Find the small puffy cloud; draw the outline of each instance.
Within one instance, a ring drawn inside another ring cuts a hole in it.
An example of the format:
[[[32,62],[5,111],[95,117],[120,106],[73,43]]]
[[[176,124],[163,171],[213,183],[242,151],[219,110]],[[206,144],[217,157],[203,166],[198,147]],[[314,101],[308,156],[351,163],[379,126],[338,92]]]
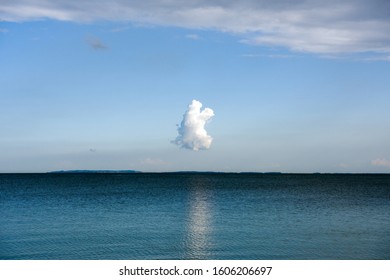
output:
[[[180,147],[196,151],[209,149],[213,140],[211,136],[207,134],[207,132],[205,129],[205,125],[214,115],[213,109],[207,108],[201,111],[202,103],[194,99],[189,105],[187,110],[183,116],[183,120],[178,128],[178,132],[179,134],[176,139],[172,142]]]
[[[377,158],[377,159],[371,161],[371,164],[375,166],[381,166],[390,167],[390,162],[389,160]]]
[[[99,38],[93,37],[88,37],[86,40],[88,44],[92,49],[97,50],[107,50],[108,48]]]

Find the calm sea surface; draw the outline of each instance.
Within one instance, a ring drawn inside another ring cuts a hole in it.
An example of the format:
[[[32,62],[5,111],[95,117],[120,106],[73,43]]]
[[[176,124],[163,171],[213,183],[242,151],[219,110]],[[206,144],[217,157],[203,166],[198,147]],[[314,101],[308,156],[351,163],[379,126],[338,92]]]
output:
[[[386,259],[390,259],[390,175],[315,175],[261,174],[0,174],[0,259]]]

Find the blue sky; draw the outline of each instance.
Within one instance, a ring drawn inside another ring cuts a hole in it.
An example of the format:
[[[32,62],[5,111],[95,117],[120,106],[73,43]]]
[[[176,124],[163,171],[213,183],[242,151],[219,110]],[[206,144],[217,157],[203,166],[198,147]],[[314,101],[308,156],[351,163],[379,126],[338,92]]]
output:
[[[344,1],[341,6],[331,0],[326,4],[316,1],[276,1],[277,5],[259,5],[262,1],[243,1],[239,4],[227,1],[190,1],[192,5],[171,1],[145,1],[143,5],[130,1],[112,1],[109,7],[102,2],[80,1],[19,1],[5,1],[0,11],[0,172],[43,172],[53,170],[86,169],[134,169],[144,171],[202,170],[225,171],[340,172],[390,172],[390,19],[382,9],[388,5],[383,1]],[[197,151],[181,148],[171,142],[178,136],[177,128],[193,98],[212,109],[216,115],[205,126],[213,141],[209,149]]]

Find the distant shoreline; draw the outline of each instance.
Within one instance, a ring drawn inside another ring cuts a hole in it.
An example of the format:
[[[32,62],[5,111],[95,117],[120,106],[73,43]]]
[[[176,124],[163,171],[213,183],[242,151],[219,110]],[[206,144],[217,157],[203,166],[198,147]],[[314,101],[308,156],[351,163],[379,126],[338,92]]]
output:
[[[248,175],[252,174],[265,175],[390,175],[390,173],[380,173],[368,172],[364,173],[354,172],[347,173],[331,172],[264,172],[244,171],[240,172],[228,171],[190,171],[149,171],[127,170],[53,170],[55,171],[41,172],[0,172],[0,175],[9,174],[190,174],[229,174],[234,174],[238,175],[241,174]]]
[[[234,172],[212,171],[165,171],[161,172],[151,171],[143,172],[145,171],[131,170],[60,170],[56,171],[50,171],[45,173],[53,174],[72,173],[70,174],[81,173],[104,173],[102,174],[111,173],[115,174],[119,173],[124,174],[122,173],[128,174],[139,173],[154,174],[152,173],[161,174],[215,174],[282,174],[282,172]]]
[[[142,173],[141,171],[131,170],[60,170],[56,171],[50,171],[45,173],[56,173],[54,174],[61,173]]]
[[[390,173],[349,173],[327,172],[271,172],[262,172],[244,171],[240,172],[208,171],[152,171],[125,170],[124,170],[54,170],[56,171],[40,172],[6,172],[0,173],[0,174],[248,174],[248,175],[252,174],[277,175],[390,175]]]
[[[204,171],[174,171],[156,172],[150,171],[152,172],[148,172],[133,170],[62,170],[58,171],[54,171],[46,172],[47,173],[52,174],[73,173],[71,174],[80,173],[112,173],[114,174],[119,173],[123,174],[124,173],[129,174],[138,173],[143,173],[150,174],[154,173],[159,174],[200,174],[198,173],[205,174],[282,174],[282,172],[236,172]]]

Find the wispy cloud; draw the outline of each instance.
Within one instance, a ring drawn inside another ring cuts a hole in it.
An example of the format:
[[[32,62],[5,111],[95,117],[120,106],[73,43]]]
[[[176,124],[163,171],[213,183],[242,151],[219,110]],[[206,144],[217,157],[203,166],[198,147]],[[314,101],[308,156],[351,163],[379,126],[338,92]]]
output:
[[[95,50],[107,50],[108,48],[99,38],[93,37],[88,37],[86,40],[86,41],[91,48]]]
[[[119,26],[121,27],[117,27],[110,29],[110,32],[114,32],[115,33],[119,32],[123,32],[129,29],[131,27],[127,26]]]
[[[10,31],[4,28],[0,28],[0,33],[6,33]]]
[[[196,151],[209,149],[213,140],[211,136],[207,134],[207,132],[205,129],[205,125],[214,115],[213,109],[207,108],[201,110],[202,106],[201,102],[194,99],[190,105],[189,105],[187,110],[183,116],[183,119],[178,129],[179,136],[172,142],[180,146],[180,147]]]
[[[165,161],[159,158],[144,158],[146,159],[142,159],[141,162],[142,165],[159,166],[164,166],[169,164]]]
[[[373,56],[370,56],[365,58],[364,60],[369,61],[389,61],[390,63],[390,55],[377,55]]]
[[[374,53],[388,56],[390,52],[390,1],[386,0],[304,0],[252,0],[232,1],[208,0],[190,1],[172,0],[168,1],[146,0],[141,1],[133,0],[124,1],[120,0],[105,1],[101,0],[59,0],[55,1],[43,0],[3,0],[0,9],[0,17],[7,21],[22,21],[42,19],[47,18],[60,20],[81,22],[103,20],[108,20],[120,22],[129,21],[139,24],[149,24],[181,27],[193,29],[207,29],[228,32],[239,37],[243,43],[265,46],[273,46],[286,48],[298,52],[305,52],[321,54],[356,53]]]
[[[377,158],[377,159],[371,161],[371,164],[375,166],[381,166],[390,167],[390,161],[382,158],[381,160],[381,158]]]
[[[284,59],[296,57],[295,55],[283,54],[243,54],[242,57],[249,58],[273,58]]]
[[[196,40],[200,40],[201,38],[199,35],[195,34],[188,34],[185,36],[187,39]]]

